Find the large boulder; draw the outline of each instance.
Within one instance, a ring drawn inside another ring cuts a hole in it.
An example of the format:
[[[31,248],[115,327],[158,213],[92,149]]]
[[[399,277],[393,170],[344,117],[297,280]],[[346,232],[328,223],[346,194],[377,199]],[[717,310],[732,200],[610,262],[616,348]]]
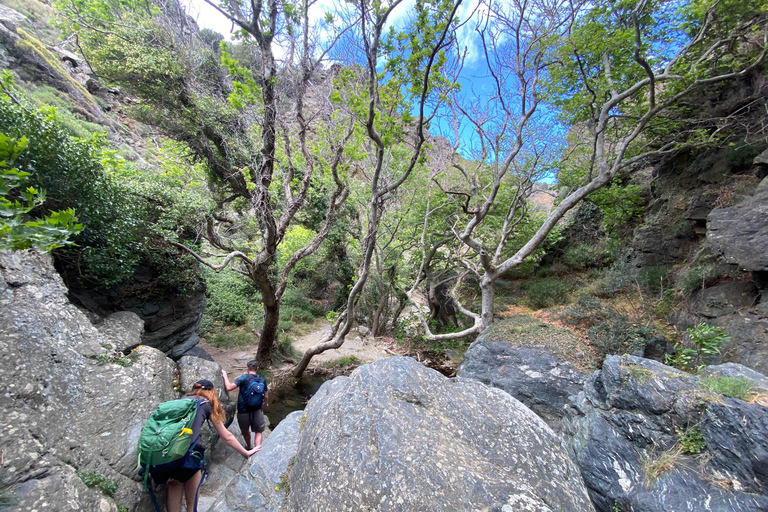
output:
[[[133,312],[125,311],[121,311],[112,314],[101,321],[97,323],[97,328],[101,334],[112,340],[116,350],[121,352],[125,352],[137,347],[141,344],[141,334],[143,330],[144,324],[143,320]]]
[[[221,512],[225,510],[226,501],[222,501],[222,495],[235,486],[235,481],[245,469],[252,459],[247,460],[240,454],[224,443],[217,443],[206,453],[207,471],[205,481],[198,495],[198,501],[197,512]],[[237,422],[232,422],[227,430],[239,440],[243,438]],[[270,436],[270,432],[267,428],[264,433],[262,449],[256,456],[264,452],[267,447],[267,442]],[[236,499],[236,506],[244,506],[248,500],[240,500],[239,495]],[[257,510],[261,512],[266,512],[261,508],[256,507],[245,510]],[[269,487],[269,483],[265,481],[264,485]],[[270,464],[276,461],[272,460]]]
[[[280,422],[273,432],[265,436],[261,451],[254,455],[235,477],[228,481],[217,501],[209,509],[213,512],[279,512],[283,510],[289,488],[287,477],[296,457],[304,415],[303,411],[295,411]]]
[[[768,216],[768,178],[765,178],[756,189],[752,197],[732,207],[713,210],[707,217],[707,237],[715,253],[722,256],[727,262],[737,264],[746,271],[768,271],[768,224],[766,220]]]
[[[0,486],[19,510],[117,510],[117,503],[131,510],[150,510],[151,506],[136,475],[136,442],[144,422],[158,403],[177,397],[172,387],[173,363],[160,352],[148,347],[140,347],[127,356],[113,352],[114,344],[100,333],[77,308],[68,302],[64,285],[53,269],[49,258],[28,253],[0,253],[0,347],[4,355],[0,360],[0,372],[5,383],[1,401],[3,413],[0,423],[0,450],[3,454],[3,470],[0,474]],[[87,487],[78,475],[99,475],[118,484],[112,498],[107,498],[98,489]]]
[[[184,356],[178,361],[179,387],[183,394],[189,392],[198,380],[205,379],[212,382],[217,392],[217,397],[221,404],[226,416],[226,423],[231,422],[235,416],[236,412],[236,404],[231,400],[229,395],[224,386],[224,382],[221,373],[221,366],[217,363],[211,360],[188,356]],[[213,445],[218,439],[218,434],[212,429],[204,428],[202,434],[203,442],[207,445]]]
[[[710,378],[725,378],[746,380],[750,382],[753,391],[759,394],[768,394],[768,377],[743,365],[735,363],[726,363],[719,365],[711,365],[704,368],[700,374],[701,377]]]
[[[3,456],[0,484],[4,500],[10,500],[15,510],[62,511],[118,511],[118,507],[135,512],[148,512],[154,509],[137,473],[136,445],[143,425],[157,404],[180,396],[173,386],[176,368],[172,360],[155,348],[141,345],[124,355],[125,344],[132,345],[140,334],[143,324],[130,314],[115,316],[99,330],[67,298],[67,290],[48,257],[29,252],[0,253],[0,352],[0,373],[3,377],[4,391],[0,398],[3,413],[0,422],[0,452]],[[208,377],[222,387],[219,365],[208,361],[197,359],[184,365],[181,374],[185,383]],[[86,482],[102,482],[102,489],[86,486]],[[212,444],[217,438],[207,434]],[[116,485],[116,490],[109,489],[111,483]]]
[[[730,335],[730,341],[723,346],[721,361],[739,363],[764,374],[768,374],[768,318],[761,317],[750,310],[738,312],[718,319],[713,323],[721,327],[724,333]]]
[[[579,466],[597,511],[630,510],[637,512],[657,512],[677,510],[716,511],[768,511],[768,407],[718,395],[704,388],[700,378],[650,360],[631,356],[608,356],[601,371],[595,373],[580,394],[575,397],[563,430],[566,445]],[[692,454],[701,449],[702,455]]]
[[[349,377],[339,377],[323,385],[306,407],[306,419],[300,438],[296,462],[288,478],[290,489],[287,509],[295,512],[330,511],[476,511],[591,511],[592,507],[577,469],[563,450],[556,435],[540,418],[507,393],[470,379],[449,379],[409,358],[393,357],[360,367]]]
[[[551,326],[541,327],[541,322],[528,318],[522,326],[520,317],[496,322],[491,328],[485,330],[472,344],[464,355],[464,360],[458,369],[457,376],[474,379],[505,391],[520,401],[541,417],[554,430],[558,432],[568,398],[582,390],[584,384],[591,374],[592,359],[581,359],[579,368],[562,353],[558,355],[545,345],[523,345],[533,339],[532,328],[536,326],[547,331],[549,339],[559,338],[561,345],[578,345],[576,337],[568,331]],[[575,349],[567,355],[572,356],[576,353]]]

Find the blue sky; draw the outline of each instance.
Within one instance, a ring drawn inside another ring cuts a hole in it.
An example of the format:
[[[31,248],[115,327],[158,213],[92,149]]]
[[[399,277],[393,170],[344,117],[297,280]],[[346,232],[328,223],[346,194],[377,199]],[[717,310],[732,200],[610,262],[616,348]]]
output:
[[[470,102],[476,101],[478,105],[482,102],[481,98],[495,89],[494,82],[486,76],[484,60],[480,41],[473,30],[474,24],[470,22],[462,26],[458,32],[458,42],[465,56],[465,62],[460,81],[462,85],[462,97]],[[222,14],[202,0],[181,0],[200,27],[208,28],[224,35],[228,40],[231,36],[232,24]],[[432,135],[443,135],[451,141],[455,138],[448,111],[443,111],[443,116],[436,119],[431,128]],[[324,18],[326,12],[334,13],[344,8],[336,5],[336,0],[320,0],[310,9],[310,18],[315,21]],[[416,0],[405,0],[393,13],[390,19],[390,24],[399,27],[405,26]],[[459,136],[463,147],[461,151],[467,157],[471,158],[470,145],[477,146],[476,134],[471,126],[464,126]],[[466,20],[473,13],[487,8],[477,0],[470,0],[463,3],[457,15],[460,20]],[[553,116],[549,116],[551,120],[553,142],[563,137]],[[280,58],[283,52],[279,47],[275,46],[276,58]]]

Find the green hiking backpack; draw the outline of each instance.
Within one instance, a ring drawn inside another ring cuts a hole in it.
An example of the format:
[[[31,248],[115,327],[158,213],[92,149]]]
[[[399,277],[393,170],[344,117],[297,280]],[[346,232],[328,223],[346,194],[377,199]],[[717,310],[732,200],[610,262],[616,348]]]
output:
[[[199,406],[208,401],[203,398],[184,398],[162,403],[157,407],[145,424],[140,435],[137,448],[139,475],[144,474],[144,488],[147,489],[147,480],[150,472],[157,471],[168,471],[182,467],[186,456],[196,444],[201,434],[192,439],[193,432],[192,428]]]

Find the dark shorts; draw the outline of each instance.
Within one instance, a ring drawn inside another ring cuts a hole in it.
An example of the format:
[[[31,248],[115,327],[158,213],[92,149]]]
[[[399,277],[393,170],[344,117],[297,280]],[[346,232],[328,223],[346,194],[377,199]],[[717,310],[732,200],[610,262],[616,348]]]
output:
[[[184,460],[182,467],[168,471],[151,471],[152,481],[158,484],[164,484],[169,480],[173,480],[184,483],[190,479],[205,466],[204,453],[200,451],[192,451]]]
[[[259,410],[237,414],[237,419],[241,432],[245,432],[249,430],[255,433],[263,433],[266,427],[265,419],[262,409],[257,409]]]

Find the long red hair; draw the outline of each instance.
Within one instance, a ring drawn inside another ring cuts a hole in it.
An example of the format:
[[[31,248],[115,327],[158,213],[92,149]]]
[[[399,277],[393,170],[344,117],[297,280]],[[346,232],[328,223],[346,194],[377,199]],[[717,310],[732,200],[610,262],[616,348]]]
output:
[[[207,399],[211,405],[212,409],[211,420],[220,422],[224,422],[226,418],[226,415],[218,399],[216,390],[214,389],[209,390],[203,389],[196,383],[189,394],[192,395]]]

